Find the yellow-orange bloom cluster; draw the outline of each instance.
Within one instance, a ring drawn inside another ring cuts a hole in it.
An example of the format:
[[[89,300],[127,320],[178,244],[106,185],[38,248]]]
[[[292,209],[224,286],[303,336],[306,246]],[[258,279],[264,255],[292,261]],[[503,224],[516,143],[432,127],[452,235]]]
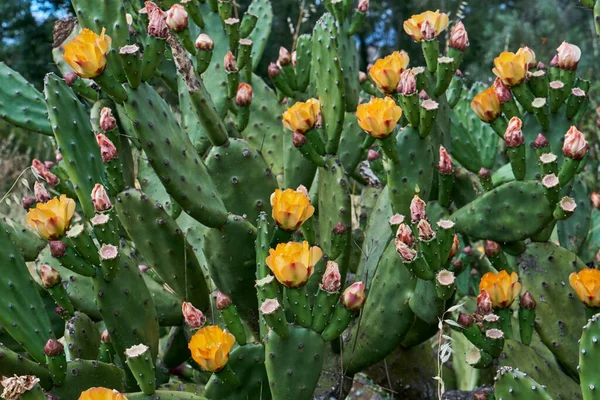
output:
[[[529,53],[525,51],[521,51],[516,53],[508,52],[502,52],[499,56],[494,59],[494,64],[493,73],[502,80],[504,84],[510,87],[516,86],[520,84],[525,80],[528,69],[528,63],[531,57]]]
[[[209,372],[216,372],[222,370],[227,364],[231,350],[236,340],[233,335],[223,330],[218,326],[213,325],[200,328],[192,337],[188,345],[190,351],[193,359],[205,370]]]
[[[94,387],[82,392],[79,397],[79,400],[127,400],[126,396],[118,392],[118,391],[102,387]]]
[[[272,217],[280,228],[289,231],[295,231],[308,219],[313,215],[315,208],[310,204],[310,200],[304,191],[289,189],[284,190],[276,189],[270,198],[272,209]]]
[[[501,110],[501,106],[495,90],[493,86],[492,86],[478,94],[474,97],[471,104],[471,108],[482,121],[489,123],[494,121],[500,114]]]
[[[42,238],[47,239],[57,239],[66,232],[70,225],[75,208],[75,201],[62,194],[60,199],[56,197],[45,203],[38,203],[36,208],[30,209],[26,217],[28,225],[35,229]]]
[[[426,11],[417,15],[412,15],[410,19],[404,21],[403,26],[406,33],[412,37],[415,41],[420,42],[423,40],[429,40],[439,36],[442,31],[445,30],[449,23],[448,15],[437,10],[435,12],[431,11]],[[434,31],[433,38],[423,38],[423,31],[429,30],[428,27],[433,33]],[[429,26],[424,28],[424,24]]]
[[[368,103],[357,106],[356,116],[360,127],[370,135],[376,138],[382,139],[388,136],[393,131],[402,115],[402,110],[391,98],[387,97],[383,99],[379,98],[374,98]]]
[[[373,66],[369,69],[369,75],[379,90],[385,94],[391,93],[395,91],[399,83],[402,72],[407,68],[409,61],[409,55],[404,51],[396,51],[391,54],[383,58],[377,60]]]
[[[581,301],[586,305],[590,307],[600,307],[600,270],[590,268],[586,268],[577,273],[573,272],[569,277],[569,281],[571,286],[574,290]]]
[[[514,300],[519,294],[523,286],[518,281],[518,275],[514,272],[509,275],[504,269],[498,273],[489,272],[484,275],[481,279],[479,287],[480,292],[485,290],[490,297],[494,308],[506,308],[510,306]]]
[[[282,115],[285,128],[297,133],[303,134],[314,127],[318,120],[321,111],[320,108],[320,102],[316,99],[312,98],[304,102],[298,102],[286,110]]]
[[[276,248],[269,250],[269,255],[266,259],[266,263],[277,279],[282,284],[287,287],[293,288],[303,286],[308,280],[314,271],[314,265],[322,258],[322,251],[318,246],[309,247],[308,241],[302,243],[292,242],[278,244]]]
[[[82,78],[93,78],[101,74],[104,70],[106,66],[106,56],[111,47],[112,39],[107,35],[105,35],[105,29],[103,28],[100,36],[88,29],[83,29],[77,36],[64,46],[65,53],[63,54],[63,58],[72,69]]]

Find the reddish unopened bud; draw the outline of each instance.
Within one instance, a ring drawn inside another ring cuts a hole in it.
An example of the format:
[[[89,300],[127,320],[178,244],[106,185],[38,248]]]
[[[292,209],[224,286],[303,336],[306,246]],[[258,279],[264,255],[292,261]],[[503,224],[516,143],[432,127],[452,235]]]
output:
[[[436,36],[436,31],[434,26],[428,21],[424,21],[421,26],[420,31],[423,40],[427,41],[430,40],[434,39]]]
[[[285,47],[281,46],[279,50],[278,61],[279,65],[283,67],[284,66],[289,65],[292,61],[291,57],[291,53]]]
[[[342,222],[338,222],[334,227],[332,230],[332,232],[336,235],[341,236],[346,234],[347,232],[347,228]]]
[[[188,14],[184,8],[184,7],[179,4],[174,4],[166,13],[166,22],[169,28],[175,32],[180,32],[187,28],[188,24]]]
[[[78,78],[78,75],[74,72],[70,71],[72,72],[67,72],[63,77],[67,85],[70,87],[75,83]]]
[[[581,56],[581,51],[579,47],[575,45],[570,44],[566,42],[562,42],[562,43],[557,49],[557,53],[558,61],[557,63],[559,68],[566,70],[576,70],[579,60]]]
[[[411,223],[416,223],[420,220],[427,218],[426,211],[426,203],[416,194],[411,201],[410,205],[411,219]]]
[[[47,160],[48,161],[44,161],[44,165],[47,169],[51,169],[54,165],[54,162]]]
[[[460,312],[457,320],[458,324],[464,328],[468,328],[473,325],[474,321],[474,318],[470,315]]]
[[[298,148],[306,144],[307,140],[305,136],[299,133],[295,132],[293,132],[292,135],[292,140],[294,147]]]
[[[64,314],[66,310],[62,307],[60,306],[56,306],[54,310],[55,314],[62,317]]]
[[[488,258],[491,257],[495,257],[499,255],[502,250],[501,246],[497,243],[497,242],[489,240],[485,240],[484,250],[485,254]]]
[[[43,183],[39,182],[35,182],[34,185],[34,190],[35,200],[40,203],[45,203],[49,201],[52,197],[45,187]]]
[[[273,79],[279,75],[280,71],[280,70],[279,66],[275,63],[270,63],[268,67],[268,75],[270,79]]]
[[[249,84],[245,83],[240,83],[235,97],[236,105],[240,107],[247,107],[252,103],[253,93],[252,88]]]
[[[44,347],[44,354],[50,357],[54,357],[59,355],[63,353],[64,352],[64,348],[62,344],[58,341],[52,338],[47,341],[47,342]]]
[[[464,27],[464,24],[460,21],[455,24],[450,33],[448,44],[448,47],[463,51],[469,46],[469,41],[467,32]]]
[[[224,57],[224,67],[227,72],[236,72],[239,70],[238,69],[236,65],[236,59],[232,52],[228,51]]]
[[[505,133],[504,138],[506,146],[510,148],[519,146],[524,144],[524,138],[523,134],[521,130],[522,126],[522,122],[520,118],[516,117],[512,117],[509,123]]]
[[[496,78],[493,84],[494,89],[497,97],[501,104],[506,102],[512,99],[512,94],[508,86],[504,85],[504,84],[500,78]]]
[[[551,59],[550,63],[550,67],[558,67],[558,55],[556,55]]]
[[[368,76],[365,72],[361,71],[359,71],[358,75],[359,83],[361,84],[367,81],[368,77]]]
[[[193,329],[198,329],[202,327],[206,322],[206,318],[204,314],[198,309],[194,307],[191,303],[187,302],[183,302],[182,307],[182,312],[186,323]]]
[[[596,192],[592,192],[590,199],[591,197],[592,206],[596,209],[600,209],[600,195]]]
[[[534,298],[530,293],[531,292],[527,291],[521,296],[519,303],[520,307],[524,309],[534,309],[536,306],[536,302]]]
[[[399,254],[403,261],[403,262],[407,262],[409,263],[414,261],[417,256],[417,252],[399,239],[397,238],[396,237],[395,244],[397,253]]]
[[[149,270],[151,269],[146,265],[138,265],[138,268],[141,273],[145,273]]]
[[[541,133],[539,133],[533,143],[533,147],[537,149],[539,149],[544,148],[549,146],[549,143],[546,137]]]
[[[114,130],[117,126],[117,122],[115,118],[112,113],[112,111],[109,107],[105,107],[101,109],[100,118],[100,127],[104,132],[108,132]]]
[[[49,244],[51,255],[55,258],[59,258],[65,255],[67,248],[67,244],[61,241],[55,240],[54,241],[50,241]]]
[[[57,271],[49,265],[45,264],[42,264],[39,270],[42,286],[47,289],[51,288],[62,282],[62,279],[59,272]]]
[[[168,36],[168,28],[166,20],[166,14],[154,3],[150,1],[145,1],[145,9],[148,15],[149,20],[148,29],[148,34],[155,37],[162,39],[166,39]]]
[[[39,178],[44,180],[52,187],[56,186],[59,182],[58,177],[49,170],[47,166],[38,159],[34,159],[31,166],[35,176]]]
[[[540,62],[537,63],[537,69],[541,71],[545,71],[546,69],[546,65],[540,61]]]
[[[476,313],[480,315],[486,315],[492,313],[493,309],[491,298],[486,290],[482,290],[480,294],[478,295],[476,300],[477,306]]]
[[[454,75],[459,78],[463,78],[463,74],[461,70],[459,69],[456,70]]]
[[[369,9],[369,0],[360,0],[357,7],[357,11],[363,13],[367,13]]]
[[[232,302],[231,298],[225,294],[220,291],[217,291],[216,300],[216,306],[218,310],[222,310],[226,309],[231,306]]]
[[[460,244],[459,240],[458,235],[455,234],[453,238],[453,243],[449,254],[448,259],[451,259],[458,254]]]
[[[93,204],[96,212],[100,212],[109,210],[112,206],[111,202],[105,189],[101,184],[96,184],[93,189],[91,195]]]
[[[351,311],[359,311],[363,306],[365,302],[365,286],[364,282],[355,282],[344,291],[341,297],[341,302],[345,308]]]
[[[106,329],[104,329],[101,335],[101,341],[105,343],[110,344],[111,342],[108,330]]]
[[[214,49],[214,42],[211,37],[207,34],[205,33],[201,33],[197,38],[195,42],[195,46],[198,50],[211,51]]]
[[[434,238],[436,233],[432,230],[431,226],[427,220],[423,219],[418,222],[418,227],[417,225],[418,231],[419,239],[424,241],[428,241]]]
[[[116,147],[109,138],[102,134],[97,134],[96,139],[97,143],[100,148],[101,157],[104,162],[109,162],[118,157],[118,153]]]
[[[465,255],[470,256],[472,254],[472,250],[471,246],[465,246],[462,251]]]
[[[491,175],[491,171],[489,169],[485,168],[481,168],[478,172],[478,176],[481,178],[486,178],[490,176]]]
[[[419,92],[419,99],[423,101],[427,100],[431,99],[430,98],[427,92],[423,89]]]
[[[582,160],[587,152],[588,144],[582,132],[579,131],[575,126],[571,126],[564,138],[563,152],[566,157],[576,160]]]
[[[452,159],[446,149],[442,146],[440,146],[439,151],[439,157],[438,172],[441,174],[445,175],[449,175],[453,173]]]
[[[341,276],[339,270],[338,264],[333,261],[328,261],[327,263],[326,270],[322,278],[322,282],[320,286],[322,290],[331,293],[337,292],[341,286]]]
[[[416,93],[417,89],[417,83],[415,74],[409,68],[401,73],[400,80],[397,87],[397,91],[401,94],[406,96],[407,95],[412,95]]]
[[[412,231],[408,225],[401,223],[398,227],[396,234],[396,238],[405,244],[410,247],[414,244],[415,239],[413,234]]]
[[[456,259],[452,261],[451,264],[455,271],[458,272],[462,270],[464,266],[464,264],[462,260],[460,259]]]
[[[367,156],[367,160],[370,162],[372,162],[379,159],[380,157],[380,153],[373,149],[369,149]]]
[[[57,163],[61,162],[63,158],[61,152],[58,150],[56,150],[55,157]]]
[[[488,400],[489,398],[489,393],[485,391],[478,391],[474,393],[473,394],[473,400]]]
[[[34,207],[36,203],[36,199],[28,196],[24,196],[22,199],[22,205],[25,210],[29,210],[30,208]]]

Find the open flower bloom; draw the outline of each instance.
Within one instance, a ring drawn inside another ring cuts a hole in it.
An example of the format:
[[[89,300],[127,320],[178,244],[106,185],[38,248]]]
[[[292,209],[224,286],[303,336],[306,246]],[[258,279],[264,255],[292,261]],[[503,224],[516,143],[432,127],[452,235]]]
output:
[[[488,272],[482,277],[479,287],[480,291],[486,291],[489,295],[494,308],[506,308],[510,306],[514,300],[519,294],[523,286],[518,281],[518,275],[514,272],[509,275],[504,269],[498,273]]]
[[[571,286],[581,301],[589,307],[600,307],[600,270],[590,268],[586,268],[577,273],[574,272],[570,274],[569,281]]]
[[[272,209],[272,217],[280,228],[289,231],[295,231],[308,219],[312,216],[315,210],[310,203],[310,199],[302,192],[291,189],[281,190],[277,188],[270,198]]]
[[[316,99],[312,98],[304,102],[298,102],[288,109],[282,114],[284,127],[294,132],[303,134],[313,128],[317,122],[321,111],[320,108],[320,102]]]
[[[380,139],[387,137],[393,131],[396,126],[398,121],[402,115],[402,110],[391,98],[387,97],[383,99],[379,98],[372,98],[369,103],[359,105],[356,112],[356,116],[360,127],[373,137]]]
[[[75,208],[75,201],[63,194],[60,198],[54,198],[46,203],[38,203],[36,208],[30,209],[26,217],[28,225],[35,229],[42,238],[52,240],[58,238],[66,232],[70,225]]]
[[[483,122],[491,123],[500,115],[501,109],[500,102],[498,98],[494,87],[492,86],[475,96],[471,104],[472,109]]]
[[[115,390],[109,389],[102,387],[94,387],[82,392],[79,397],[79,400],[127,400],[126,396],[122,394]]]
[[[106,66],[106,56],[111,47],[112,39],[107,35],[105,35],[105,28],[103,28],[100,36],[85,27],[77,36],[64,46],[65,53],[63,54],[63,58],[72,69],[82,78],[93,78],[103,73]]]
[[[217,372],[223,369],[228,362],[230,353],[235,341],[234,335],[222,330],[219,326],[213,325],[200,328],[192,337],[188,345],[190,351],[193,359],[205,370],[209,372]]]
[[[300,243],[295,242],[281,243],[277,245],[276,249],[269,249],[269,255],[266,259],[266,264],[274,274],[278,281],[285,286],[291,288],[302,287],[308,280],[314,271],[314,265],[322,258],[322,251],[318,246],[309,247],[308,241]]]
[[[528,69],[528,65],[527,63],[530,57],[523,51],[519,53],[506,52],[502,52],[499,56],[494,59],[494,64],[493,73],[501,79],[504,84],[510,87],[516,86],[520,84],[525,80]]]
[[[369,75],[379,90],[386,94],[394,92],[398,85],[402,72],[407,68],[409,61],[409,55],[404,51],[396,51],[391,54],[383,58],[377,60],[373,66],[369,69]]]
[[[406,33],[412,37],[415,41],[420,42],[424,39],[422,35],[422,26],[426,23],[430,25],[434,29],[435,33],[434,37],[438,37],[441,32],[445,30],[448,25],[449,21],[448,15],[437,10],[435,12],[431,11],[426,11],[420,14],[411,16],[409,20],[404,21],[403,26]]]

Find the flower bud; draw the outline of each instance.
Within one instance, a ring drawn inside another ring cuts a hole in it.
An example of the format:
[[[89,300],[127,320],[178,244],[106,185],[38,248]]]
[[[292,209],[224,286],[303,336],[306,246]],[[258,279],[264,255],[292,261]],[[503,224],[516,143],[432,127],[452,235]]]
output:
[[[169,28],[175,32],[180,32],[187,28],[188,24],[188,14],[184,8],[184,7],[179,4],[174,4],[166,13],[166,22]]]
[[[362,282],[355,282],[344,291],[341,297],[341,302],[345,308],[351,311],[359,311],[363,306],[365,302],[365,284]]]
[[[495,257],[499,255],[501,253],[502,249],[500,245],[497,242],[489,240],[485,240],[484,250],[485,254],[488,258],[491,257]]]
[[[64,348],[62,344],[58,341],[52,338],[47,341],[47,342],[44,347],[44,354],[50,357],[54,357],[59,355],[63,353],[64,352]]]
[[[365,72],[361,71],[359,71],[358,75],[359,83],[361,84],[367,81],[368,77],[368,76]]]
[[[487,400],[489,399],[489,395],[488,392],[484,391],[478,391],[474,393],[473,394],[473,400]]]
[[[56,150],[55,157],[57,163],[61,162],[63,158],[62,155],[59,150]]]
[[[412,223],[416,223],[420,220],[427,218],[426,211],[426,203],[416,194],[411,201],[410,205],[411,221]]]
[[[471,103],[471,107],[478,117],[484,122],[492,123],[501,113],[500,103],[494,87],[489,87],[489,88],[478,94],[474,97]]]
[[[458,254],[458,252],[460,244],[459,240],[458,235],[455,234],[453,238],[453,243],[449,254],[448,259],[451,259]]]
[[[326,270],[322,278],[322,282],[320,286],[322,290],[331,293],[337,292],[341,286],[341,276],[339,270],[338,264],[333,261],[328,261],[327,263]]]
[[[512,94],[508,86],[505,85],[500,78],[496,78],[494,81],[493,86],[494,89],[497,97],[501,104],[502,104],[512,99]]]
[[[509,122],[508,126],[505,133],[504,138],[507,147],[511,148],[519,146],[524,144],[524,138],[523,134],[521,130],[522,126],[522,121],[517,117],[513,117]]]
[[[576,70],[579,60],[581,56],[581,51],[579,47],[575,45],[570,44],[566,42],[562,42],[562,43],[557,49],[557,65],[560,69],[569,70]]]
[[[71,71],[64,74],[63,78],[68,86],[71,87],[76,81],[78,77],[78,76],[75,72]]]
[[[369,9],[369,0],[360,0],[357,7],[357,11],[363,13],[367,13]]]
[[[231,298],[225,294],[220,291],[217,291],[216,300],[216,306],[218,310],[224,310],[231,306],[232,302]]]
[[[97,134],[96,139],[97,143],[100,148],[101,156],[103,162],[109,162],[118,157],[118,153],[116,147],[109,138],[102,134]]]
[[[571,126],[564,138],[563,152],[566,157],[576,160],[582,160],[587,152],[588,144],[582,132],[579,131],[575,126]]]
[[[439,151],[439,157],[438,172],[441,174],[445,175],[449,175],[453,173],[452,159],[451,158],[446,149],[442,146],[440,146]]]
[[[108,330],[106,329],[104,329],[101,335],[101,341],[104,343],[110,344],[111,342]]]
[[[342,222],[338,222],[334,227],[332,230],[332,231],[334,234],[339,236],[344,235],[347,233],[347,228]]]
[[[34,207],[36,203],[36,199],[28,196],[24,196],[22,199],[22,205],[25,210],[29,210],[30,208]]]
[[[464,328],[468,328],[473,325],[474,321],[473,317],[467,314],[460,312],[457,320],[458,324]]]
[[[449,48],[450,47],[464,52],[469,45],[468,35],[461,20],[454,25],[454,26],[450,33],[448,44]]]
[[[463,262],[461,259],[454,259],[451,264],[454,269],[457,273],[461,271],[463,268],[464,267]]]
[[[279,50],[278,61],[279,65],[283,67],[284,66],[289,65],[292,61],[290,52],[284,47],[282,45]]]
[[[214,42],[211,37],[207,34],[205,33],[200,33],[195,42],[195,46],[198,50],[211,51],[214,49]]]
[[[51,255],[55,258],[59,258],[65,255],[67,248],[67,244],[61,241],[57,240],[53,240],[49,242],[49,244]]]
[[[533,50],[526,46],[524,46],[518,50],[516,54],[518,55],[523,54],[525,58],[526,66],[527,64],[528,69],[532,69],[536,67],[537,64],[535,52]]]
[[[114,130],[117,126],[117,122],[115,118],[112,113],[112,111],[109,107],[105,107],[101,109],[100,117],[100,121],[99,121],[101,129],[105,132],[108,132]]]
[[[224,67],[227,72],[236,72],[239,70],[238,69],[236,65],[236,59],[232,52],[228,51],[224,57]]]
[[[413,249],[412,249],[406,244],[397,238],[396,237],[395,244],[397,253],[398,253],[404,262],[413,262],[417,255],[417,252]]]
[[[401,73],[400,80],[396,90],[403,95],[412,95],[416,93],[417,89],[417,83],[415,74],[409,68]]]
[[[51,288],[62,282],[62,279],[58,271],[57,271],[49,265],[45,264],[42,264],[39,271],[42,284],[43,287],[47,289]]]
[[[269,64],[268,69],[268,75],[270,79],[273,79],[279,75],[280,71],[280,70],[279,66],[275,63],[274,64],[273,62]]]
[[[476,301],[477,305],[476,314],[482,315],[486,315],[492,313],[493,309],[491,298],[486,290],[482,290],[480,294],[477,297]]]
[[[544,148],[549,146],[549,143],[546,137],[541,133],[540,132],[533,143],[533,147],[536,149],[539,149]]]
[[[295,67],[296,67],[297,61],[297,52],[295,51],[293,51],[291,55],[292,62],[292,66]]]
[[[240,107],[248,107],[251,103],[253,97],[253,93],[252,88],[249,84],[241,82],[243,83],[239,83],[237,92],[235,97],[236,105]]]
[[[427,100],[431,99],[430,98],[427,92],[423,89],[419,92],[419,99],[423,101]]]
[[[166,20],[166,14],[154,3],[150,1],[145,1],[145,8],[148,15],[149,20],[148,29],[148,34],[155,37],[162,39],[166,39],[168,36],[168,28]]]
[[[39,182],[35,182],[34,185],[34,193],[36,202],[42,203],[46,203],[47,202],[52,198],[50,194],[45,187],[43,183]]]
[[[530,293],[531,292],[527,291],[521,296],[519,303],[520,307],[524,309],[534,309],[536,306],[536,302],[534,298]]]
[[[418,231],[419,239],[424,241],[428,241],[434,238],[435,237],[435,233],[432,229],[430,224],[425,219],[421,219],[418,223],[418,227],[417,225]]]
[[[191,303],[187,302],[183,302],[182,307],[182,311],[185,321],[190,328],[194,329],[198,329],[202,327],[206,322],[206,318],[204,314],[198,309],[194,307]]]
[[[592,205],[595,209],[600,209],[600,196],[597,192],[593,192],[591,195],[591,199]]]
[[[51,169],[54,165],[54,162],[47,160],[45,162],[44,160],[44,165],[47,169]],[[577,89],[579,88],[574,88]]]
[[[422,23],[422,24],[420,28],[420,32],[422,39],[422,40],[426,41],[434,39],[436,36],[436,30],[434,26],[428,21],[427,20]]]
[[[367,160],[370,162],[372,162],[379,159],[380,157],[380,153],[373,149],[369,149],[367,156]]]
[[[93,189],[91,195],[93,204],[96,212],[100,212],[109,210],[112,206],[112,205],[104,187],[100,184],[96,184]]]
[[[298,148],[306,144],[307,140],[305,136],[301,134],[296,132],[292,132],[292,140],[294,147]]]
[[[396,234],[396,238],[402,242],[403,243],[410,247],[414,244],[415,239],[413,234],[412,231],[409,226],[403,223],[401,223],[398,227]]]

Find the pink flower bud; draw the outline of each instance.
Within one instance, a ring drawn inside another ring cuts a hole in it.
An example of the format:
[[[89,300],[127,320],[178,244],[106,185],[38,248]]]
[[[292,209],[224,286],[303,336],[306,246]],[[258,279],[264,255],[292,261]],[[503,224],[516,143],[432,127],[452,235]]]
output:
[[[147,272],[147,271],[151,269],[146,265],[138,265],[138,268],[139,270],[142,274]]]
[[[285,66],[290,64],[292,60],[291,59],[291,55],[290,53],[285,47],[281,46],[279,50],[278,62],[281,67]]]
[[[582,132],[579,131],[575,126],[571,126],[564,138],[563,152],[566,157],[576,160],[582,160],[587,152],[588,144]]]
[[[362,282],[355,282],[344,291],[341,297],[341,302],[345,308],[351,311],[359,311],[363,306],[365,302],[365,284]]]
[[[111,342],[108,330],[106,329],[104,329],[101,335],[101,341],[105,343],[110,344]]]
[[[458,324],[464,328],[468,328],[473,325],[474,321],[473,317],[467,314],[460,312],[457,320]]]
[[[57,163],[61,162],[63,158],[62,155],[59,150],[56,150],[55,157]]]
[[[421,199],[416,194],[411,201],[410,205],[411,219],[411,223],[417,223],[419,220],[427,218],[426,211],[426,203]]]
[[[521,296],[519,303],[520,307],[524,309],[534,309],[536,306],[536,302],[534,298],[530,293],[531,292],[527,291]]]
[[[52,198],[50,194],[45,187],[43,183],[39,182],[35,182],[34,185],[34,192],[35,198],[38,203],[44,203],[48,202]]]
[[[54,162],[47,160],[48,161],[44,161],[44,165],[48,170],[52,168],[54,166]],[[577,89],[579,88],[574,88]]]
[[[365,13],[367,13],[369,9],[369,0],[360,0],[357,7],[358,12]]]
[[[452,159],[451,158],[446,149],[442,146],[440,146],[439,151],[439,157],[438,172],[441,174],[445,175],[449,175],[453,173]]]
[[[74,72],[72,70],[71,72],[67,72],[63,77],[67,85],[70,87],[75,83],[79,76]]]
[[[184,8],[184,7],[179,4],[174,4],[166,13],[166,22],[169,28],[175,32],[180,32],[187,28],[188,24],[188,14]]]
[[[424,241],[428,241],[434,238],[436,233],[432,230],[431,226],[427,220],[423,219],[418,222],[418,227],[417,225],[418,231],[419,239]]]
[[[524,144],[524,138],[523,134],[521,130],[522,126],[522,121],[517,117],[512,117],[509,123],[504,136],[506,146],[510,148],[519,146]]]
[[[434,26],[428,21],[424,21],[421,26],[420,31],[423,40],[427,41],[430,40],[434,39],[436,36],[436,31]]]
[[[197,38],[195,42],[195,46],[198,50],[211,51],[214,49],[214,42],[211,37],[207,34],[205,33],[201,33]]]
[[[236,65],[236,59],[232,52],[228,51],[224,57],[224,67],[227,72],[236,72],[239,70],[238,69]]]
[[[279,66],[275,63],[270,63],[268,67],[268,75],[270,79],[273,79],[279,75],[280,71],[280,70]]]
[[[591,195],[591,199],[592,205],[595,209],[600,209],[600,196],[597,192],[593,192]]]
[[[497,242],[489,240],[485,240],[484,250],[485,254],[488,258],[497,256],[501,253],[502,249],[500,245]]]
[[[310,198],[310,196],[307,188],[303,185],[299,185],[296,190],[298,192],[304,194],[309,200]]]
[[[558,67],[558,55],[556,55],[551,59],[550,63],[550,67]]]
[[[39,160],[35,158],[32,162],[32,169],[34,173],[37,177],[46,181],[51,187],[55,187],[60,181],[56,175],[51,172],[46,166],[46,165]]]
[[[459,240],[458,235],[455,234],[453,238],[453,243],[449,254],[448,259],[451,259],[458,254],[458,252],[460,244]]]
[[[117,122],[115,118],[112,113],[111,109],[107,107],[103,107],[101,111],[100,116],[100,127],[104,132],[108,132],[114,130],[117,126]]]
[[[36,199],[28,196],[24,196],[22,199],[22,205],[25,210],[29,210],[30,208],[34,207],[36,203]]]
[[[191,303],[187,302],[183,302],[182,307],[182,312],[186,323],[193,329],[198,329],[202,327],[206,322],[206,318],[204,314],[198,309],[194,307]]]
[[[345,235],[347,232],[347,228],[342,222],[338,222],[334,227],[332,230],[333,234],[340,236]]]
[[[500,78],[496,78],[493,84],[494,89],[497,97],[501,104],[506,102],[512,99],[512,94],[508,86],[504,85],[504,84]]]
[[[293,51],[291,56],[292,62],[292,66],[295,67],[296,67],[297,59],[297,52],[295,51]]]
[[[326,270],[322,278],[322,282],[320,286],[322,290],[331,293],[337,292],[341,285],[341,276],[339,270],[338,264],[333,261],[328,261],[327,263]]]
[[[407,244],[401,241],[400,239],[396,238],[395,243],[397,253],[398,253],[404,262],[413,262],[417,255],[417,253],[414,249],[410,248]]]
[[[91,194],[93,204],[96,212],[100,212],[109,210],[112,206],[112,205],[104,187],[100,184],[95,184]]]
[[[61,283],[62,279],[59,272],[57,271],[49,265],[45,264],[42,264],[39,269],[42,286],[47,289],[51,288]]]
[[[368,77],[366,73],[362,71],[359,71],[358,75],[359,83],[361,84],[367,81]]]
[[[58,240],[54,240],[49,242],[50,251],[52,256],[55,258],[59,258],[65,255],[67,249],[67,245],[63,242]]]
[[[63,353],[64,352],[64,348],[62,344],[55,339],[50,338],[47,342],[44,347],[44,354],[50,357],[54,357],[59,355]]]
[[[575,45],[570,44],[566,42],[562,42],[562,43],[557,49],[558,67],[565,70],[576,70],[579,60],[581,56],[581,51],[579,47]]]
[[[544,148],[549,146],[549,143],[546,137],[541,133],[540,132],[533,143],[533,147],[537,149],[539,149]]]
[[[469,41],[467,32],[464,27],[463,23],[460,21],[455,24],[450,33],[448,44],[448,47],[463,51],[469,46]]]
[[[235,101],[237,106],[242,107],[248,107],[251,103],[253,97],[253,93],[252,88],[249,84],[241,82],[243,83],[239,83],[238,88],[236,95]]]
[[[372,162],[378,160],[380,157],[380,153],[373,149],[369,149],[367,156],[367,160],[370,162]]]
[[[100,148],[101,156],[103,162],[109,162],[118,157],[118,153],[116,147],[109,138],[102,134],[97,134],[96,139],[97,143]]]
[[[219,291],[217,291],[216,300],[216,306],[218,310],[222,310],[226,309],[231,306],[232,302],[231,298],[225,294]]]
[[[406,96],[407,95],[412,95],[416,93],[417,89],[417,84],[416,77],[413,72],[409,68],[401,73],[400,80],[397,87],[397,91],[401,94]]]
[[[476,301],[477,305],[476,314],[482,315],[486,315],[492,313],[493,309],[491,298],[486,290],[482,290],[480,294],[477,297]]]
[[[398,226],[398,228],[396,234],[396,238],[403,243],[410,247],[414,244],[415,239],[413,234],[412,231],[409,226],[403,223]]]
[[[155,37],[162,39],[166,39],[168,36],[168,28],[166,20],[166,14],[154,3],[150,1],[145,1],[145,8],[148,15],[149,20],[148,29],[148,34]]]
[[[292,140],[294,147],[298,148],[306,144],[307,140],[305,136],[299,133],[295,132],[293,132],[292,135]]]
[[[427,100],[431,99],[430,98],[427,92],[423,89],[419,92],[419,99],[423,101]]]

